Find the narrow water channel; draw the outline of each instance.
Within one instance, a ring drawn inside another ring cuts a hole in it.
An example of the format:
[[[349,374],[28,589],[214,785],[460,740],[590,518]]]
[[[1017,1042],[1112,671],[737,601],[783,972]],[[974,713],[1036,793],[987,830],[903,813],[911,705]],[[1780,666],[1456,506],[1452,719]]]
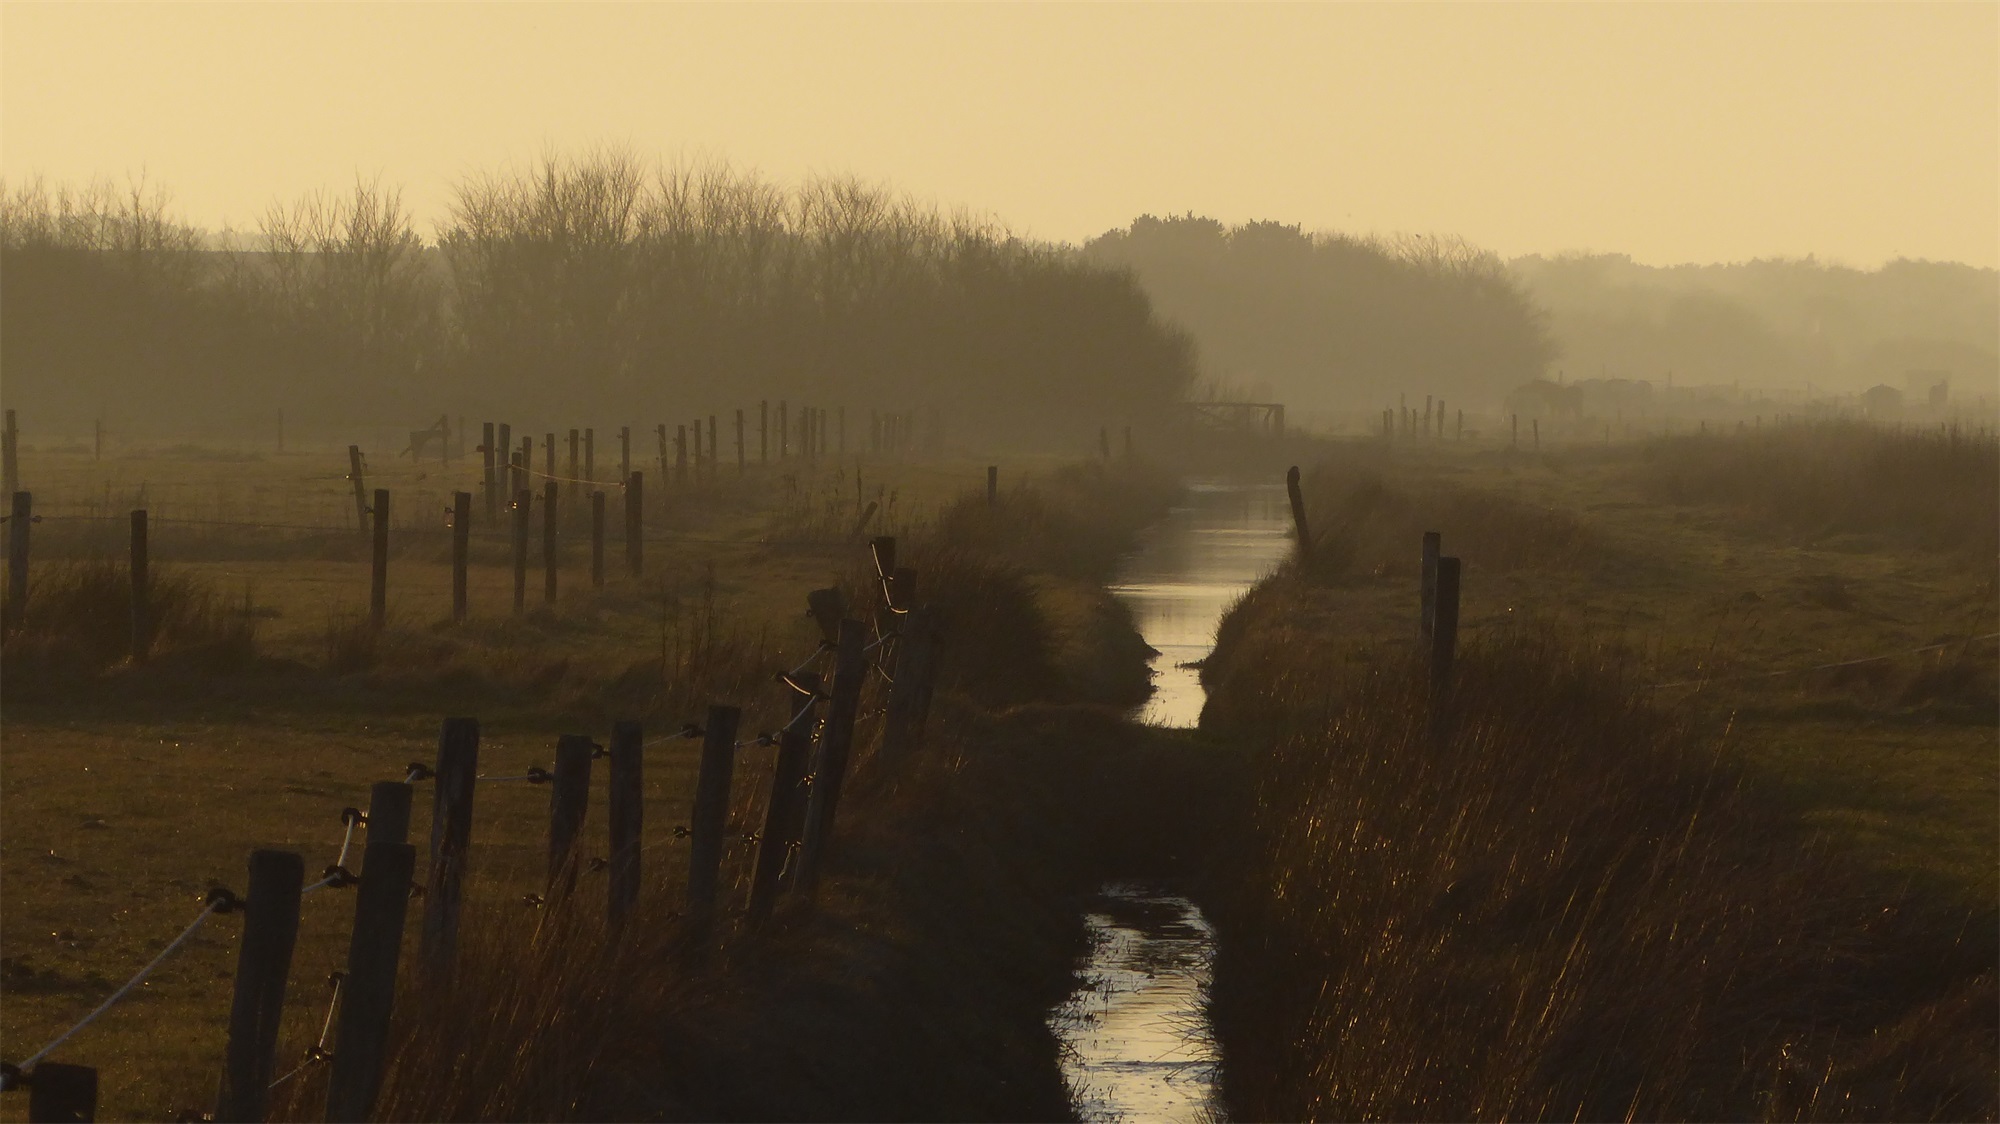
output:
[[[1195,904],[1163,887],[1121,883],[1104,886],[1085,909],[1091,949],[1078,969],[1079,987],[1049,1018],[1064,1043],[1064,1075],[1076,1113],[1085,1121],[1210,1121],[1222,1118],[1215,1087],[1220,1067],[1205,1008],[1214,950],[1214,933]],[[1290,549],[1288,503],[1282,486],[1192,483],[1184,502],[1146,533],[1139,548],[1124,560],[1114,594],[1128,606],[1142,635],[1159,653],[1153,660],[1155,694],[1136,717],[1159,726],[1188,727],[1198,723],[1205,696],[1192,664],[1208,656],[1221,615],[1240,594],[1279,563]]]

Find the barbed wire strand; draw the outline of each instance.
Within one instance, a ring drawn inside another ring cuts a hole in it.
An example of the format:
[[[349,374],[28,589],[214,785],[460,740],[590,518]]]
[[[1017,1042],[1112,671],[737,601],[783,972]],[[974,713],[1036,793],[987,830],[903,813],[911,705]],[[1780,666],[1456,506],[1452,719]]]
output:
[[[1662,689],[1752,680],[1841,668],[1925,653],[1962,644],[1970,644],[2000,638],[2000,631],[1984,635],[1952,640],[1903,651],[1828,663],[1801,668],[1679,681],[1649,685],[1649,689]]]

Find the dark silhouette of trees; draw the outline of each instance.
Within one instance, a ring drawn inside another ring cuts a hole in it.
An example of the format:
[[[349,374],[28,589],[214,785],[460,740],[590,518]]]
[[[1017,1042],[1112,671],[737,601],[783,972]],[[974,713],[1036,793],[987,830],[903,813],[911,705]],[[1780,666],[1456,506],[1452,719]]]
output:
[[[1373,410],[1402,390],[1493,402],[1514,386],[1538,376],[1555,352],[1539,311],[1497,258],[1456,239],[1409,236],[1388,240],[1305,233],[1297,226],[1259,221],[1232,228],[1205,217],[1143,218],[1093,240],[1082,250],[1087,260],[1132,269],[1163,315],[1188,329],[1200,343],[1203,363],[1230,393],[1279,399],[1304,414]]]

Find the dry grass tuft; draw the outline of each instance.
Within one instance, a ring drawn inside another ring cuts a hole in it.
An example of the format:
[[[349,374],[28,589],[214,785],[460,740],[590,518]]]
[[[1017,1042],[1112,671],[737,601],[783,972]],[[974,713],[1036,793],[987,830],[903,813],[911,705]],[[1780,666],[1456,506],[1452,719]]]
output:
[[[1944,910],[1871,880],[1822,842],[1791,826],[1740,779],[1727,742],[1648,702],[1619,658],[1545,634],[1521,630],[1471,645],[1462,656],[1449,737],[1433,739],[1424,676],[1401,660],[1348,660],[1338,640],[1271,634],[1249,626],[1234,658],[1252,660],[1262,674],[1227,676],[1225,715],[1261,715],[1277,730],[1273,751],[1258,763],[1249,878],[1222,893],[1224,944],[1215,997],[1233,1115],[1245,1118],[1970,1119],[1994,1116],[1993,919]],[[1251,606],[1266,622],[1285,613],[1288,587],[1276,584]]]
[[[34,567],[27,609],[0,649],[10,693],[31,687],[43,689],[85,681],[130,658],[132,636],[132,574],[125,564],[101,559],[59,562]],[[153,623],[152,660],[185,669],[222,672],[240,669],[255,659],[257,620],[246,608],[190,575],[158,567],[149,573],[149,599]]]

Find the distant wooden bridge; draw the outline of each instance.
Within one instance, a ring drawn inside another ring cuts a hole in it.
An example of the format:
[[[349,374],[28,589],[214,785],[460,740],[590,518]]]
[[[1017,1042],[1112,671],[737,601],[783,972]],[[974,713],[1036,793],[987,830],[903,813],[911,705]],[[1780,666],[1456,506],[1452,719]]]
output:
[[[1276,437],[1285,436],[1285,406],[1279,403],[1211,401],[1184,403],[1187,418],[1193,425],[1207,429],[1256,433]]]

